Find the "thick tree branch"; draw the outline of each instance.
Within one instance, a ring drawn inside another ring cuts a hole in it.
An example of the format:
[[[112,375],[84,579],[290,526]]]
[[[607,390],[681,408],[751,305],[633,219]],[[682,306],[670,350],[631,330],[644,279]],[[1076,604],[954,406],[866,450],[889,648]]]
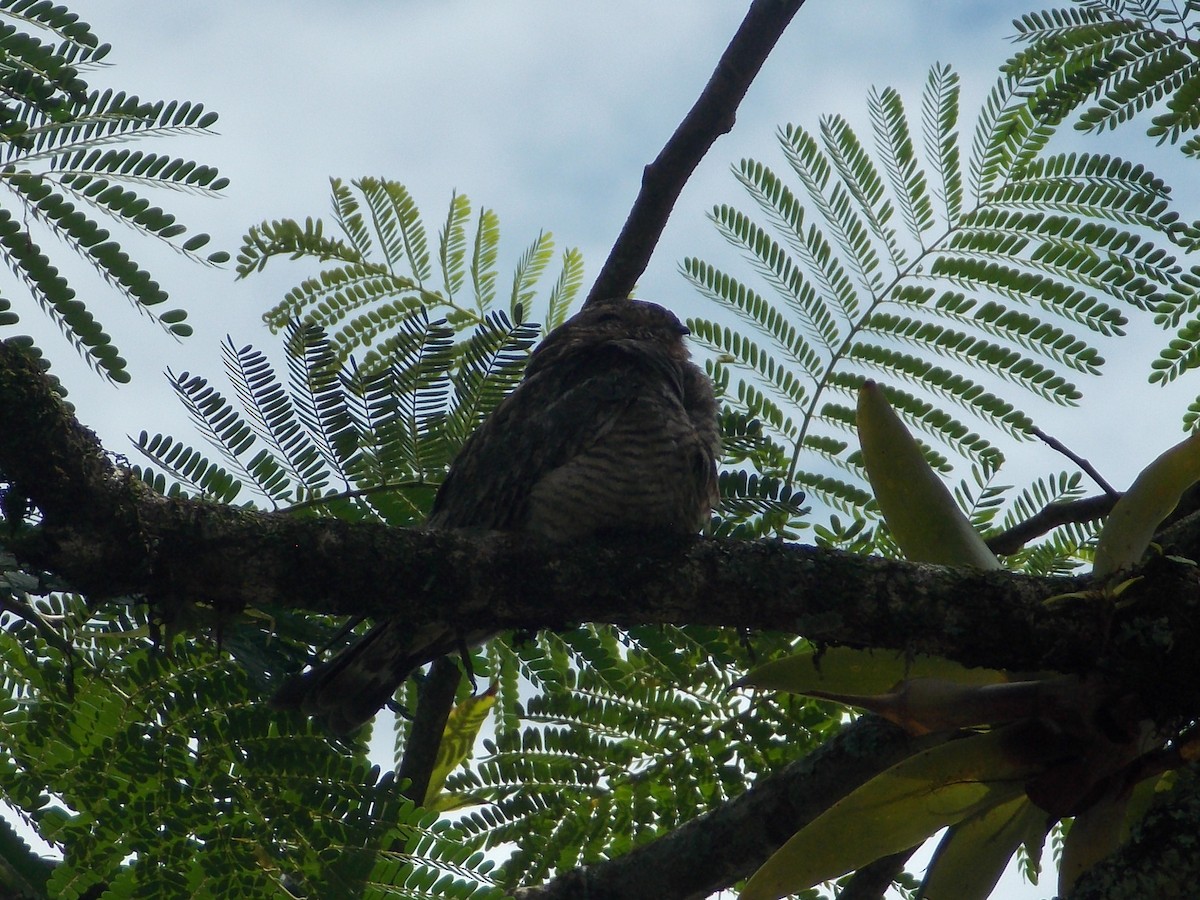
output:
[[[985,540],[988,546],[995,554],[1008,555],[1016,553],[1028,543],[1062,525],[1082,523],[1101,519],[1108,515],[1122,496],[1119,492],[1073,500],[1051,502],[1028,519],[1020,522],[1008,529],[990,536]],[[1177,507],[1165,520],[1164,527],[1168,527],[1200,510],[1200,485],[1196,485],[1185,492]]]
[[[909,860],[918,848],[914,847],[907,850],[881,858],[857,870],[845,883],[838,896],[838,900],[885,900],[892,883],[903,871]]]
[[[137,571],[147,558],[136,517],[141,505],[160,502],[150,490],[136,483],[129,473],[116,467],[105,453],[96,436],[70,415],[36,361],[14,342],[0,341],[0,478],[42,512],[44,534],[64,528],[63,539],[70,533],[88,534],[86,544],[78,549],[93,558],[82,562],[84,566],[97,560],[111,569],[105,580],[141,580],[147,573]],[[70,556],[72,546],[57,546],[54,555]]]
[[[706,87],[655,160],[644,169],[641,190],[621,231],[585,302],[612,297],[627,297],[646,267],[675,204],[691,174],[717,138],[733,129],[736,110],[765,60],[804,0],[754,0],[743,22],[721,58]]]
[[[417,806],[425,803],[431,776],[437,761],[437,755],[446,725],[453,707],[461,673],[457,663],[450,657],[444,657],[435,661],[418,689],[418,700],[404,754],[397,771],[397,779],[411,782],[403,793]]]
[[[801,634],[816,641],[935,654],[973,665],[1022,670],[1082,671],[1097,666],[1157,705],[1164,718],[1200,712],[1200,591],[1194,569],[1163,558],[1146,568],[1117,619],[1109,601],[1079,599],[1044,605],[1046,598],[1086,586],[1077,579],[1048,579],[919,565],[770,541],[740,542],[629,535],[564,549],[520,534],[421,531],[328,519],[310,519],[158,496],[111,462],[93,435],[71,417],[34,364],[8,343],[0,346],[0,471],[30,497],[44,516],[41,524],[8,544],[24,563],[56,574],[90,596],[145,595],[165,619],[187,604],[206,604],[226,611],[267,604],[327,613],[393,616],[420,626],[434,622],[464,631],[560,629],[585,620],[619,625],[692,623]],[[1200,557],[1200,516],[1191,516],[1160,535],[1160,544],[1174,555]]]

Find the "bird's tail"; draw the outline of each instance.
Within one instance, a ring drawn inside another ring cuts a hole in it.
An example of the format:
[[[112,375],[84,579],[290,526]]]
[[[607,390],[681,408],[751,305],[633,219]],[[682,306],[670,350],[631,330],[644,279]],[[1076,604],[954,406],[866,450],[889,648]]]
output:
[[[335,734],[349,734],[371,719],[392,697],[401,684],[417,666],[454,649],[454,642],[451,635],[415,635],[400,623],[388,621],[375,626],[366,635],[331,659],[287,680],[270,700],[275,709],[298,710],[319,720]]]

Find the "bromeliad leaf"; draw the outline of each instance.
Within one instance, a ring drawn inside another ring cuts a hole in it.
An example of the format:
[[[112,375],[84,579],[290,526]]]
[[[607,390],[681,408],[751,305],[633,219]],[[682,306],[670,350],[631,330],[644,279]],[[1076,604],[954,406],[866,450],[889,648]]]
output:
[[[993,569],[1001,566],[957,504],[952,494],[928,464],[921,448],[889,405],[881,387],[868,380],[860,390],[857,412],[857,421],[863,461],[879,507],[892,535],[908,559],[915,561]]]
[[[1040,840],[1048,828],[1047,814],[1040,810],[1024,795],[1010,801],[984,810],[950,828],[934,853],[918,894],[919,900],[987,900],[1012,856],[1023,842],[1029,842],[1032,834]]]
[[[821,650],[810,650],[772,661],[755,668],[735,684],[741,686],[805,693],[816,691],[853,695],[871,695],[886,692],[906,679],[936,678],[968,685],[998,684],[1007,681],[1005,673],[981,668],[967,668],[956,662],[929,656],[859,650],[847,647],[832,647]]]
[[[1183,492],[1200,479],[1200,432],[1195,432],[1183,441],[1163,453],[1141,472],[1130,488],[1117,503],[1101,531],[1096,548],[1093,575],[1103,579],[1136,564],[1149,546],[1155,530],[1177,505]]]
[[[838,876],[884,856],[913,847],[941,829],[1023,796],[1025,779],[1039,770],[1056,751],[1052,741],[1035,738],[1035,725],[1019,725],[954,740],[913,755],[862,785],[801,829],[751,877],[741,895],[742,900],[773,900]]]

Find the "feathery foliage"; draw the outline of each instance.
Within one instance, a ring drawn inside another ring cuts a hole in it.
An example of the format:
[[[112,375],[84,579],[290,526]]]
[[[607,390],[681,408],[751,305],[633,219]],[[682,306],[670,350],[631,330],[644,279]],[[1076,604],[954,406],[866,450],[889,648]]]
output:
[[[1082,564],[1092,559],[1091,548],[1099,529],[1097,523],[1073,523],[1056,528],[1045,540],[1022,549],[1007,560],[1009,565],[1031,575],[1069,575]],[[1001,528],[1009,528],[1029,519],[1038,512],[1054,504],[1080,499],[1084,493],[1080,475],[1062,473],[1040,478],[1008,500]]]
[[[489,867],[465,834],[402,801],[398,786],[366,763],[365,744],[333,745],[300,717],[281,719],[261,702],[270,682],[330,639],[340,623],[278,610],[253,611],[235,623],[198,608],[167,624],[149,621],[142,606],[117,604],[111,622],[71,596],[51,594],[48,611],[17,595],[5,607],[29,612],[7,621],[18,641],[4,645],[12,667],[32,681],[10,680],[6,746],[13,748],[5,798],[66,854],[49,878],[56,895],[77,896],[99,887],[151,897],[186,891],[193,896],[385,896],[490,897]],[[508,310],[493,308],[482,291],[463,309],[429,289],[414,300],[407,287],[430,274],[429,242],[401,185],[385,182],[367,186],[375,209],[369,226],[352,212],[354,195],[339,193],[348,241],[378,241],[388,259],[386,277],[402,287],[353,319],[334,313],[285,322],[283,375],[260,350],[226,341],[222,349],[231,396],[187,372],[169,378],[210,448],[206,454],[170,436],[141,434],[136,446],[152,465],[136,472],[163,493],[267,505],[295,513],[413,525],[423,520],[452,455],[485,415],[518,381],[539,326],[524,320],[554,247],[541,235],[519,263]],[[456,196],[438,249],[448,283],[495,284],[496,219],[485,211],[481,235],[468,235],[469,203]],[[579,254],[569,251],[543,305],[548,317],[562,318],[580,284]],[[218,648],[193,647],[173,637],[154,639],[161,626],[216,636]],[[37,667],[51,635],[64,673]],[[380,327],[369,318],[385,307],[392,318]],[[162,778],[137,779],[138,767],[152,767]],[[471,265],[461,250],[473,239],[478,250]],[[38,628],[47,616],[61,617],[54,628]],[[365,268],[375,265],[368,254],[355,261]],[[323,326],[343,326],[332,338]]]
[[[534,883],[577,865],[630,849],[742,793],[754,779],[815,746],[838,727],[826,705],[796,697],[782,703],[748,702],[728,691],[736,672],[747,663],[746,651],[736,633],[704,628],[638,628],[623,632],[586,626],[572,632],[539,635],[526,643],[492,642],[485,662],[504,678],[519,675],[527,684],[519,700],[511,691],[507,706],[498,712],[495,737],[484,742],[484,755],[477,765],[452,777],[446,786],[484,805],[464,816],[459,825],[489,848],[516,844],[516,851],[500,870],[502,885]],[[786,638],[764,637],[756,649],[779,653],[789,644]]]
[[[318,221],[265,223],[249,231],[239,259],[239,272],[250,275],[280,253],[335,263],[299,285],[266,318],[283,329],[287,377],[280,376],[262,351],[225,342],[223,353],[232,397],[188,372],[170,378],[215,458],[164,435],[141,434],[136,446],[153,464],[139,474],[161,490],[272,506],[305,515],[330,515],[410,526],[421,523],[454,452],[519,379],[539,327],[523,320],[526,310],[539,308],[536,289],[553,255],[550,238],[541,234],[518,260],[507,310],[496,308],[498,228],[493,213],[481,212],[473,235],[468,198],[455,196],[437,242],[430,240],[408,193],[394,181],[333,182],[337,231]],[[739,698],[727,696],[734,660],[747,656],[739,638],[718,629],[583,629],[569,635],[493,641],[474,667],[498,686],[493,738],[479,767],[450,777],[446,804],[487,801],[487,810],[460,821],[466,847],[491,848],[515,842],[519,849],[501,874],[504,885],[530,881],[594,855],[598,836],[623,833],[638,823],[626,840],[642,840],[732,796],[829,725],[815,705],[750,713]],[[798,518],[803,495],[786,487],[779,478],[747,473],[783,469],[788,457],[755,423],[731,414],[724,421],[729,459],[741,467],[721,475],[725,500],[713,524],[718,533],[748,535],[783,531]],[[580,284],[578,254],[568,251],[541,307],[547,322],[561,323]],[[263,610],[274,617],[276,635],[300,643],[294,665],[333,634],[335,625]],[[226,644],[247,670],[266,674],[274,662],[258,640]],[[785,732],[796,738],[786,751],[767,747],[766,735]],[[584,784],[597,805],[585,809],[574,800]],[[397,752],[407,738],[408,721],[396,720]],[[655,815],[630,818],[630,804]],[[765,638],[761,646],[783,647],[787,640]],[[411,683],[401,690],[401,702],[413,700]],[[658,753],[671,733],[672,753]],[[699,754],[701,733],[712,752]]]
[[[142,196],[144,188],[160,188],[215,195],[228,183],[214,168],[179,158],[121,146],[141,137],[209,132],[217,117],[196,102],[146,101],[123,92],[90,87],[84,75],[102,65],[110,49],[77,16],[60,6],[28,0],[0,0],[0,183],[7,191],[8,203],[0,203],[0,252],[21,292],[26,292],[94,369],[116,383],[130,380],[125,363],[111,338],[42,246],[41,232],[62,241],[141,312],[177,338],[191,334],[184,309],[160,309],[169,298],[167,291],[127,254],[101,223],[112,220],[140,235],[164,241],[184,255],[209,266],[227,261],[227,252],[200,253],[210,239],[203,233],[185,238],[186,226]],[[12,326],[18,319],[11,297],[0,297],[0,326]]]
[[[947,67],[935,66],[928,76],[917,124],[894,89],[874,90],[868,100],[873,151],[842,116],[822,117],[817,133],[791,124],[778,133],[787,175],[756,159],[739,162],[734,173],[758,209],[753,213],[722,203],[710,215],[721,234],[750,262],[747,276],[696,258],[684,259],[682,272],[700,292],[750,326],[749,333],[708,318],[689,321],[695,335],[715,353],[709,368],[730,410],[755,420],[789,455],[783,482],[809,492],[837,510],[854,512],[868,501],[857,452],[846,438],[853,422],[852,394],[870,376],[884,380],[892,406],[929,439],[930,462],[947,472],[956,456],[992,474],[1003,459],[988,431],[1021,438],[1034,426],[1013,387],[1051,404],[1075,405],[1082,393],[1073,380],[1099,372],[1103,362],[1095,339],[1123,334],[1128,312],[1196,302],[1198,281],[1174,256],[1174,248],[1195,236],[1178,222],[1165,184],[1141,166],[1104,154],[1048,152],[1057,122],[1045,118],[1019,78],[1005,74],[991,91],[977,119],[969,155],[961,148],[958,77]]]
[[[1200,52],[1196,41],[1200,6],[1159,1],[1132,3],[1090,0],[1072,8],[1030,13],[1015,21],[1018,39],[1028,46],[1009,61],[1005,71],[1026,85],[1040,114],[1058,120],[1076,109],[1075,128],[1099,133],[1148,117],[1146,133],[1161,143],[1177,144],[1184,155],[1200,159]],[[1150,381],[1166,385],[1200,365],[1200,304],[1194,289],[1200,281],[1200,273],[1195,266],[1181,276],[1193,290],[1164,295],[1154,306],[1155,322],[1176,332],[1154,362]],[[1200,420],[1200,397],[1189,406],[1183,421],[1185,429],[1194,429]],[[1194,228],[1186,233],[1185,246],[1194,251],[1199,245]]]
[[[263,351],[226,341],[222,352],[234,399],[228,399],[206,379],[189,373],[170,374],[173,386],[202,434],[221,457],[220,464],[170,437],[142,434],[137,448],[174,482],[143,472],[155,485],[230,500],[238,499],[316,514],[376,518],[397,526],[421,522],[451,458],[480,421],[517,383],[540,326],[525,319],[536,300],[536,286],[554,254],[551,236],[540,234],[519,262],[507,308],[494,308],[495,292],[483,288],[467,293],[466,284],[495,285],[498,223],[491,210],[480,211],[474,235],[470,233],[471,207],[466,196],[453,196],[443,231],[436,240],[440,285],[435,287],[432,246],[412,197],[398,182],[363,178],[349,186],[334,179],[333,196],[339,236],[330,239],[321,220],[266,222],[249,230],[237,264],[243,278],[261,269],[276,255],[337,262],[294,288],[265,318],[268,324],[285,332],[286,376],[282,378]],[[582,261],[577,251],[567,250],[543,306],[546,320],[561,320],[582,284]]]
[[[454,329],[480,323],[497,302],[496,262],[499,246],[499,220],[494,212],[483,207],[475,217],[466,196],[454,195],[437,240],[436,261],[429,251],[430,239],[413,197],[403,185],[387,179],[361,178],[348,185],[339,179],[330,180],[337,237],[326,237],[329,227],[320,219],[266,221],[248,230],[237,258],[237,273],[241,278],[262,270],[276,256],[330,263],[315,277],[303,280],[263,317],[268,326],[277,332],[296,319],[333,331],[331,346],[338,359],[345,359],[355,350],[368,349],[364,364],[369,368],[391,349],[384,343],[375,346],[377,336],[390,333],[415,309],[440,310]],[[508,316],[519,325],[531,310],[536,284],[553,258],[553,236],[543,232],[531,243],[517,265],[507,306]],[[563,320],[583,281],[582,256],[573,248],[562,253],[560,271],[546,301],[544,320],[548,329]]]
[[[312,475],[322,487],[335,481],[361,505],[388,502],[379,492],[385,484],[413,482],[424,500],[403,504],[404,515],[384,518],[395,525],[419,522],[449,460],[487,414],[518,382],[537,327],[524,321],[535,305],[536,287],[553,259],[553,237],[542,232],[525,250],[516,264],[506,313],[497,309],[499,222],[486,207],[474,216],[467,196],[454,195],[434,246],[410,192],[397,182],[366,177],[347,184],[337,179],[331,181],[336,228],[315,219],[267,221],[248,230],[238,257],[238,272],[243,278],[263,269],[275,256],[332,263],[294,287],[263,317],[270,328],[321,328],[329,337],[306,332],[316,342],[299,356],[295,331],[286,340],[295,389],[307,381],[325,381],[328,390],[326,412],[332,431],[311,437],[328,447],[324,457],[334,463]],[[747,464],[756,474],[726,473],[722,476],[722,506],[712,526],[715,533],[745,536],[794,533],[804,495],[783,483],[784,455],[754,421],[728,416],[723,422],[729,460]],[[204,382],[185,373],[174,380],[206,438],[239,454],[257,445],[256,434],[279,450],[292,435],[272,437],[266,414],[275,415],[284,431],[293,418],[285,391],[277,386],[261,352],[246,348],[240,352],[226,345],[227,366],[248,416],[242,419]],[[138,446],[175,470],[184,461],[202,481],[190,481],[192,489],[222,491],[236,479],[276,503],[316,502],[313,496],[296,492],[297,472],[265,460],[281,458],[276,451],[211,472],[207,460],[172,443],[158,455],[163,438],[146,436]],[[543,332],[564,322],[583,281],[582,257],[568,248],[542,308]],[[316,372],[317,359],[342,368],[336,376]],[[336,396],[355,398],[335,413]]]
[[[1200,93],[1200,59],[1195,41],[1199,10],[1195,4],[1155,0],[1128,3],[1123,0],[1077,0],[1074,7],[1032,12],[1014,20],[1018,40],[1029,46],[1009,60],[1004,71],[1037,87],[1033,95],[1040,115],[1048,118],[1063,117],[1084,104],[1074,127],[1082,131],[1098,132],[1115,128],[1151,110],[1159,110],[1147,127],[1147,134],[1161,142],[1177,143],[1187,137],[1179,149],[1188,156],[1200,156],[1200,121],[1195,102]]]
[[[5,572],[6,639],[0,644],[6,693],[0,727],[3,736],[4,798],[64,854],[58,865],[42,864],[42,888],[49,896],[214,897],[381,897],[440,879],[441,896],[476,898],[493,896],[483,858],[463,846],[460,833],[403,800],[393,777],[369,766],[360,752],[333,745],[300,717],[269,716],[249,699],[254,689],[245,670],[219,649],[176,638],[151,645],[142,606],[115,604],[98,613],[78,596],[63,594],[35,600]]]

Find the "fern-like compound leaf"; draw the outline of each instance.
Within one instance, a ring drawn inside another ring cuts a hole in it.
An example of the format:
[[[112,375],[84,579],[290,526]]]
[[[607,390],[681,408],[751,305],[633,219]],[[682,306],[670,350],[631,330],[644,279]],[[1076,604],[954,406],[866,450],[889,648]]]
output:
[[[968,166],[961,163],[958,78],[949,68],[935,65],[926,81],[920,124],[912,123],[896,90],[873,91],[867,102],[876,145],[873,153],[842,116],[824,117],[816,136],[795,123],[780,129],[780,146],[794,177],[783,178],[761,161],[741,160],[734,173],[758,207],[754,214],[723,204],[709,214],[718,230],[749,264],[750,276],[709,261],[687,257],[681,270],[702,295],[737,314],[747,332],[699,316],[693,323],[693,336],[717,355],[711,371],[722,395],[739,413],[760,416],[765,431],[792,451],[786,478],[834,508],[849,510],[850,485],[862,475],[842,433],[852,427],[849,396],[867,376],[890,384],[900,414],[930,437],[931,463],[946,469],[954,455],[989,467],[1000,458],[996,445],[945,408],[947,403],[1012,437],[1024,437],[1034,424],[1005,388],[1012,385],[1050,403],[1076,404],[1083,394],[1075,377],[1099,372],[1104,361],[1088,332],[1103,338],[1124,334],[1132,311],[1154,310],[1163,322],[1185,323],[1155,369],[1155,378],[1166,381],[1200,362],[1196,291],[1200,278],[1180,263],[1176,250],[1195,237],[1172,209],[1168,186],[1143,166],[1105,154],[1047,152],[1048,142],[1083,97],[1048,104],[1049,89],[1014,68],[1003,73],[977,113]],[[829,478],[832,494],[821,494],[821,477]],[[1076,20],[1068,17],[1051,26],[1069,29]],[[949,458],[934,449],[939,441],[952,452]]]

